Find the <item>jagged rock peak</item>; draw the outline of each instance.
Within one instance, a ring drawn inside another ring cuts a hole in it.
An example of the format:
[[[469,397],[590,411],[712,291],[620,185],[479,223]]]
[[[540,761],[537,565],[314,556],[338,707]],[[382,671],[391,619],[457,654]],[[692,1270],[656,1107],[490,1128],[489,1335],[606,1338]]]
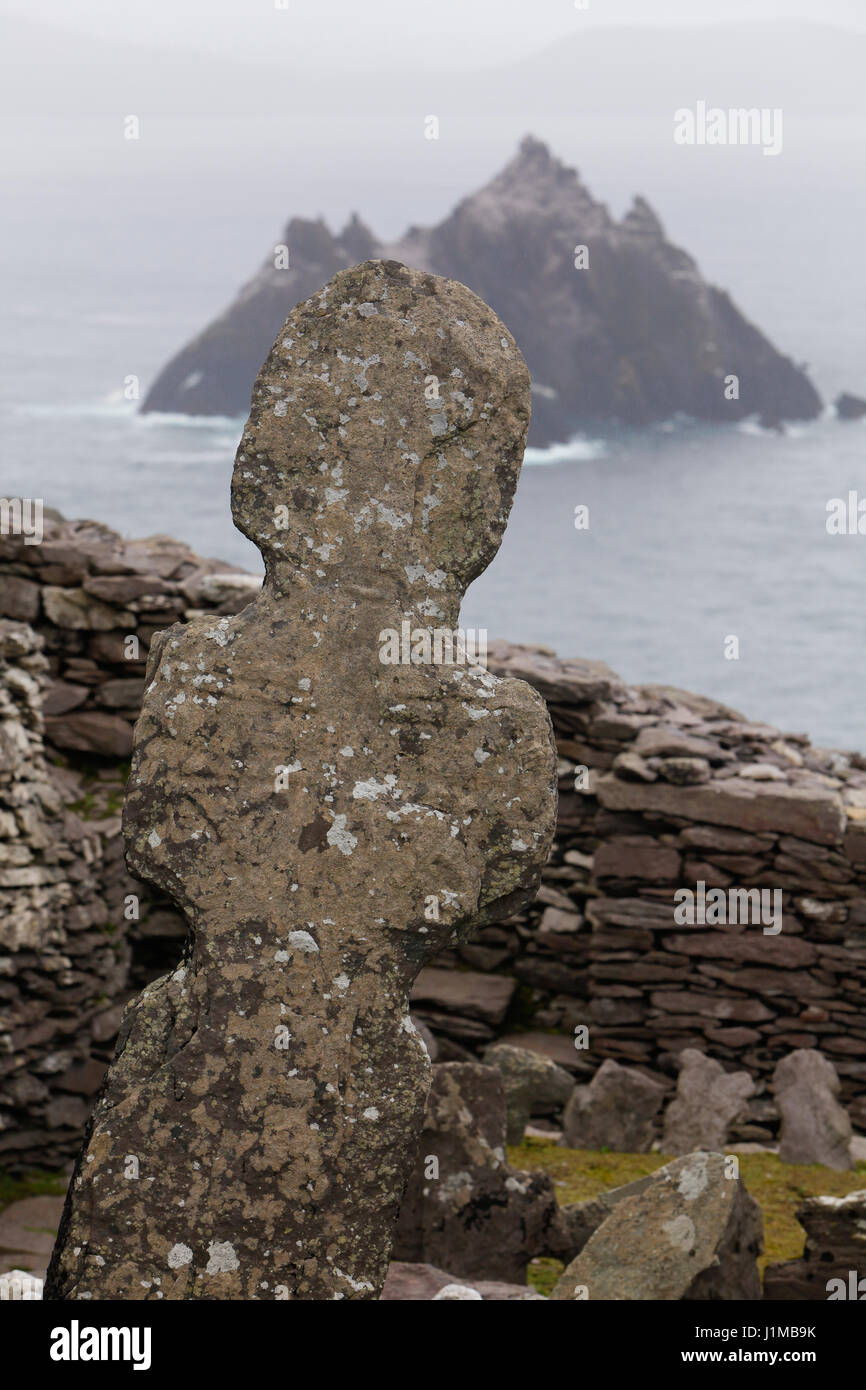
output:
[[[755,414],[775,419],[813,418],[821,408],[820,399],[803,372],[751,327],[729,297],[705,282],[693,257],[667,240],[661,220],[642,196],[619,221],[584,186],[576,170],[558,159],[544,142],[529,134],[490,182],[464,198],[437,226],[412,226],[397,242],[378,243],[355,214],[341,233],[332,233],[322,221],[291,220],[283,236],[291,255],[291,265],[276,265],[271,255],[226,312],[178,353],[156,378],[142,409],[204,414],[243,414],[259,362],[290,311],[338,271],[369,259],[392,260],[466,284],[490,304],[524,346],[536,389],[530,441],[533,445],[565,440],[594,422],[615,421],[644,424],[683,413],[705,420],[731,421]],[[749,388],[736,403],[726,400],[719,386],[734,360]],[[585,247],[591,272],[583,275],[575,254]]]
[[[315,219],[292,217],[285,226],[283,236],[285,242],[291,249],[294,256],[298,258],[318,258],[331,251],[334,241],[333,234],[321,215]]]
[[[643,235],[661,241],[666,240],[664,228],[657,214],[645,198],[640,195],[636,195],[629,210],[623,219],[621,224],[622,230]]]
[[[355,262],[360,263],[373,257],[377,246],[377,241],[372,232],[362,220],[357,212],[353,211],[347,224],[338,235],[337,240]]]
[[[547,145],[532,135],[526,135],[512,158],[485,186],[461,201],[451,218],[473,215],[490,219],[493,225],[504,225],[516,219],[528,216],[553,223],[561,220],[576,221],[584,232],[602,232],[614,227],[606,207],[595,200],[582,182],[577,171],[553,155]]]

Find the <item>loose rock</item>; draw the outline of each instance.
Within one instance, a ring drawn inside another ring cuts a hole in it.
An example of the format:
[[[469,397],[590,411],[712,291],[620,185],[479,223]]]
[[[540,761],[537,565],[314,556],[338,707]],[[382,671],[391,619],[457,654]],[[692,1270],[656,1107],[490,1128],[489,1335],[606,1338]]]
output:
[[[553,1292],[554,1300],[756,1300],[762,1296],[756,1260],[763,1250],[762,1212],[739,1178],[726,1177],[726,1161],[721,1154],[697,1153],[679,1158],[658,1171],[638,1194],[621,1199],[562,1275]]]
[[[505,1044],[498,1044],[485,1051],[485,1061],[499,1070],[503,1079],[507,1117],[506,1142],[510,1145],[519,1145],[531,1115],[549,1114],[558,1110],[567,1102],[574,1089],[574,1080],[562,1067],[530,1050]]]
[[[849,1149],[852,1136],[852,1126],[848,1115],[836,1098],[841,1090],[838,1075],[832,1063],[817,1050],[797,1049],[778,1063],[773,1078],[773,1089],[781,1115],[780,1159],[788,1163],[818,1163],[839,1170],[852,1168]]]
[[[729,1073],[717,1062],[696,1049],[686,1049],[681,1053],[677,1092],[665,1114],[662,1148],[665,1153],[684,1154],[700,1149],[725,1151],[730,1126],[742,1113],[755,1088],[753,1081],[747,1072]]]
[[[608,1149],[621,1152],[640,1153],[649,1151],[656,1135],[655,1122],[667,1091],[664,1084],[632,1068],[624,1067],[609,1058],[602,1065],[589,1085],[576,1087],[564,1113],[562,1143],[568,1147],[580,1149]]]

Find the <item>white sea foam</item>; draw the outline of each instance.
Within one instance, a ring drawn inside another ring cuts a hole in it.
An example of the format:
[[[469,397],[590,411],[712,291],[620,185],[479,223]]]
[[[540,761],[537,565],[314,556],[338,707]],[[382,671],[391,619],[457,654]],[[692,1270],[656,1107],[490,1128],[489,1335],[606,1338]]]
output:
[[[237,443],[242,432],[245,417],[220,415],[189,415],[177,412],[155,412],[136,413],[134,419],[136,426],[149,427],[156,427],[213,428],[218,427],[225,428],[231,426],[236,432],[233,437]]]
[[[527,448],[524,455],[524,464],[531,466],[547,465],[565,462],[575,462],[588,461],[604,457],[607,452],[605,440],[576,437],[566,443],[558,443],[542,448]]]

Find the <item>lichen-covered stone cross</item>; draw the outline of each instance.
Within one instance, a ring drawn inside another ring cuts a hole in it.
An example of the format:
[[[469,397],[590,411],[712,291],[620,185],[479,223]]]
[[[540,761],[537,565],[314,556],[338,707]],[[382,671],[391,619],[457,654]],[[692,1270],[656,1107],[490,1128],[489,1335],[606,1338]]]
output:
[[[529,375],[514,341],[492,311],[463,285],[373,260],[342,273],[291,313],[260,373],[233,472],[234,522],[260,549],[267,567],[262,593],[237,616],[172,626],[153,643],[124,816],[129,866],[180,904],[191,930],[181,965],[131,1002],[76,1170],[48,1278],[47,1297],[76,1299],[376,1299],[384,1281],[398,1208],[422,1125],[431,1064],[408,1016],[408,994],[419,969],[442,949],[531,901],[550,845],[555,815],[555,761],[548,711],[531,687],[465,661],[395,660],[386,634],[410,632],[414,654],[426,652],[419,632],[457,628],[461,596],[499,547],[517,482],[529,418]]]

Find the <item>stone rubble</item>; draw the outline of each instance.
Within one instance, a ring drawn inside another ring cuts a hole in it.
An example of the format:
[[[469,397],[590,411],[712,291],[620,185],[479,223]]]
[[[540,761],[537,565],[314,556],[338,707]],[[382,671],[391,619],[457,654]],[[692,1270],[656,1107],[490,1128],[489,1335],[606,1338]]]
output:
[[[484,1278],[525,1285],[528,1261],[539,1256],[562,1257],[570,1252],[569,1238],[560,1217],[552,1179],[540,1172],[521,1172],[510,1167],[505,1154],[506,1114],[504,1079],[496,1067],[475,1063],[440,1063],[435,1066],[416,1162],[401,1207],[393,1258],[402,1262],[433,1265],[469,1279]]]
[[[860,1189],[844,1197],[822,1196],[805,1198],[796,1215],[806,1234],[805,1249],[802,1259],[769,1265],[765,1271],[764,1296],[769,1300],[841,1301],[866,1299],[866,1191]]]
[[[393,1261],[390,1265],[381,1296],[381,1301],[470,1301],[547,1301],[543,1296],[524,1284],[514,1284],[493,1280],[479,1280],[467,1281],[426,1264]]]

